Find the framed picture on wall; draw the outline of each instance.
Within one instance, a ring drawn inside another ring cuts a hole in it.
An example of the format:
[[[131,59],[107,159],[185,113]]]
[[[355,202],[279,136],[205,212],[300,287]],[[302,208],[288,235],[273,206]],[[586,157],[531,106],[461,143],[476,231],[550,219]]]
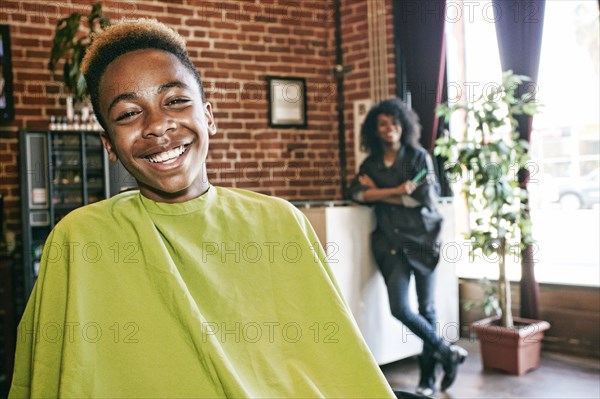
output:
[[[10,122],[14,119],[13,89],[12,84],[12,68],[10,42],[10,31],[8,25],[0,25],[0,123]]]
[[[267,76],[267,86],[269,127],[280,128],[307,128],[306,82],[304,78]]]

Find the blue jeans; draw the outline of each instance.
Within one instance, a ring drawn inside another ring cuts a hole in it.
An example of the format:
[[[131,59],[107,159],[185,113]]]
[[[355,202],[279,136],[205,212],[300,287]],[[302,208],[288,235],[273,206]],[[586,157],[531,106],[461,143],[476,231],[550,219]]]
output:
[[[434,302],[435,284],[435,270],[426,275],[413,271],[402,253],[401,253],[394,257],[386,256],[384,277],[386,282],[391,311],[393,315],[416,335],[423,340],[424,347],[423,349],[424,355],[429,355],[445,343],[436,331],[436,314]],[[409,284],[411,277],[414,275],[418,302],[418,314],[409,307]]]

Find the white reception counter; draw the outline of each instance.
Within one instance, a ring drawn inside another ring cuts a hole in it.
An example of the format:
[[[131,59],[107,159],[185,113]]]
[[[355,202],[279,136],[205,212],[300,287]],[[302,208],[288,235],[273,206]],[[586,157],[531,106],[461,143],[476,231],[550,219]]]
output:
[[[366,206],[306,206],[298,205],[299,209],[308,217],[328,255],[331,268],[360,328],[363,335],[378,364],[384,364],[421,353],[422,341],[391,315],[385,282],[375,263],[370,246],[370,234],[375,228],[375,218],[372,209]],[[439,331],[447,340],[454,341],[459,338],[459,329],[458,280],[455,273],[455,265],[442,258],[438,266],[437,276],[436,301]],[[442,234],[442,243],[453,241],[454,224],[452,203],[440,203],[440,209],[445,219]],[[416,312],[417,305],[414,281],[410,284],[412,305]]]

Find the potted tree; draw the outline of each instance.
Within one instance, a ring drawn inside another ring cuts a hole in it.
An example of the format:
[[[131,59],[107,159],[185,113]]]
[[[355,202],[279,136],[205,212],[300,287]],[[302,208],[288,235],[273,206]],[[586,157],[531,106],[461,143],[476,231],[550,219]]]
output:
[[[494,299],[486,298],[486,304],[496,303],[497,315],[474,323],[473,327],[480,341],[484,367],[504,370],[510,373],[520,375],[531,369],[539,367],[540,342],[550,325],[546,322],[512,317],[510,284],[506,274],[506,259],[511,254],[518,256],[524,245],[533,243],[530,220],[524,214],[527,191],[519,186],[517,172],[526,166],[528,142],[519,138],[515,116],[521,114],[533,115],[539,112],[541,107],[529,92],[517,96],[517,88],[529,78],[509,72],[504,72],[502,83],[477,99],[463,103],[451,104],[445,103],[438,107],[437,114],[448,122],[453,114],[460,112],[466,117],[466,127],[462,139],[458,140],[447,133],[437,140],[434,153],[447,159],[445,166],[446,172],[452,175],[451,179],[460,178],[468,209],[470,229],[467,239],[471,242],[471,256],[495,254],[499,268],[497,289],[487,292],[498,296]]]
[[[87,28],[82,28],[82,14],[74,12],[67,17],[58,20],[48,65],[49,70],[54,72],[61,60],[64,60],[63,69],[63,80],[68,92],[67,99],[67,118],[73,120],[73,101],[79,102],[85,104],[88,100],[88,94],[85,80],[80,70],[80,65],[86,50],[90,44],[92,39],[92,34],[110,25],[110,19],[102,12],[102,4],[98,3],[92,6],[92,10],[87,18]]]

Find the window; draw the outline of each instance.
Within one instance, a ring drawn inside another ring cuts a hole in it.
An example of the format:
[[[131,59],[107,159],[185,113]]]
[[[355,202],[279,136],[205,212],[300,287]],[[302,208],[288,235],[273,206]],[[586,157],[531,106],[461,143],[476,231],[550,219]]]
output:
[[[544,32],[540,65],[538,98],[546,107],[545,113],[535,117],[531,141],[532,160],[539,168],[537,181],[530,189],[536,201],[532,203],[532,218],[536,238],[539,242],[538,257],[540,266],[535,269],[540,281],[555,281],[591,285],[600,285],[599,254],[598,246],[600,223],[598,203],[600,187],[598,179],[600,130],[599,52],[598,5],[596,1],[579,0],[575,1],[546,1]]]
[[[589,0],[546,1],[544,28],[537,97],[545,106],[545,112],[534,119],[530,152],[533,170],[529,186],[533,234],[538,243],[535,247],[536,274],[539,282],[600,286],[600,255],[597,244],[600,238],[599,196],[600,186],[598,179],[600,163],[600,104],[598,2]],[[464,95],[478,96],[487,86],[501,81],[501,70],[493,19],[484,11],[490,9],[489,0],[478,3],[480,8],[447,25],[448,59],[449,82],[464,82]],[[492,259],[487,261],[459,262],[457,269],[459,275],[466,277],[495,277],[497,267]],[[508,270],[509,278],[516,280],[520,279],[520,267],[518,259],[513,259]],[[450,83],[448,92],[451,100],[453,91]]]

